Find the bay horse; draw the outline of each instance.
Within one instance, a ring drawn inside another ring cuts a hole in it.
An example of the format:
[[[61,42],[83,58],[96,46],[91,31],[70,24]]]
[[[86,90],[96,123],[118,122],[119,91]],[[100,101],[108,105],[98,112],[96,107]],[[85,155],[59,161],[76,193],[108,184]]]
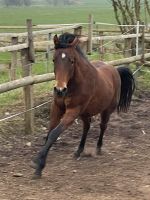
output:
[[[126,112],[129,108],[133,92],[134,92],[135,84],[132,72],[126,67],[120,67],[116,68],[114,67],[99,61],[95,61],[90,63],[82,51],[79,45],[79,39],[75,34],[65,33],[59,36],[54,35],[54,39],[55,50],[53,58],[56,84],[54,88],[54,100],[52,106],[50,122],[50,126],[45,144],[32,163],[32,167],[35,168],[35,177],[41,177],[44,168],[46,163],[46,160],[49,150],[62,132],[66,130],[79,116],[83,122],[83,132],[80,143],[74,156],[78,157],[83,152],[88,131],[90,127],[91,117],[100,113],[101,117],[100,129],[100,133],[97,145],[97,153],[100,153],[104,133],[111,114],[116,110]]]

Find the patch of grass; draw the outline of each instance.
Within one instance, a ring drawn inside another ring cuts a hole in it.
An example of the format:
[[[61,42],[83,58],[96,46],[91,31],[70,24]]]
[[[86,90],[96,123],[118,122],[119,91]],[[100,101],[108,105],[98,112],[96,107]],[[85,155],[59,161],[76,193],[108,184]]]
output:
[[[41,74],[53,72],[53,64],[51,60],[49,61],[43,60],[45,61],[41,61],[34,64],[32,64],[32,74],[36,75],[40,75]]]
[[[20,7],[14,8],[16,7],[6,8],[0,8],[0,25],[25,25],[26,23],[26,19],[32,18],[31,19],[33,20],[33,24],[52,24],[59,23],[57,24],[68,23],[76,23],[87,22],[88,20],[88,15],[90,14],[94,14],[94,20],[103,22],[114,23],[115,21],[113,10],[110,6],[98,6],[93,4],[92,6],[71,6],[61,7],[63,6],[57,7],[49,7],[51,6],[43,7],[31,7],[27,8],[23,7],[18,8]]]
[[[140,69],[142,70],[140,70],[134,75],[136,83],[136,88],[142,90],[146,90],[150,91],[150,72],[149,67],[144,66]],[[130,64],[130,69],[131,69],[133,73],[137,70],[137,66],[134,64]]]
[[[1,53],[0,51],[0,64],[4,64],[9,62],[11,58],[11,53],[7,52],[8,53]]]
[[[139,73],[137,81],[138,81],[138,85],[142,88],[140,89],[149,90],[150,92],[150,71],[148,67],[143,67]]]
[[[19,103],[22,102],[23,98],[23,90],[21,89],[18,89],[4,93],[0,94],[0,106],[1,108],[6,107],[7,109],[7,106],[11,105],[15,104],[14,105]]]

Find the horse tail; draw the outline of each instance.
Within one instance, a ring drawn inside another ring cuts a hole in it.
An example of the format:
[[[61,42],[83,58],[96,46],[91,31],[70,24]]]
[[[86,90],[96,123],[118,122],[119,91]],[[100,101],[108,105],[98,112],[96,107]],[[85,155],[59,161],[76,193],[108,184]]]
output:
[[[130,69],[126,67],[118,67],[117,69],[121,79],[121,86],[120,97],[119,102],[117,108],[118,114],[121,110],[123,112],[127,112],[130,106],[131,101],[132,97],[135,87],[135,83],[133,75]]]

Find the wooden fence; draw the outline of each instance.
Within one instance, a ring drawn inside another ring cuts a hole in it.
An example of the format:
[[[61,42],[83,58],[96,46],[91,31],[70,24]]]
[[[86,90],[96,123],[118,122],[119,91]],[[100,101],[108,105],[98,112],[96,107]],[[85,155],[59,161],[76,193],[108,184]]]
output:
[[[54,74],[50,73],[39,75],[32,76],[31,71],[31,65],[35,60],[35,48],[36,44],[48,44],[48,52],[53,46],[51,39],[51,34],[54,33],[71,30],[73,29],[75,34],[81,35],[80,40],[82,48],[86,48],[86,51],[91,55],[93,47],[92,46],[94,41],[100,41],[109,40],[133,38],[142,38],[144,42],[143,33],[112,36],[105,36],[93,37],[93,17],[89,15],[88,32],[87,36],[83,36],[82,32],[82,28],[81,24],[69,25],[64,26],[66,27],[60,27],[53,29],[54,28],[43,30],[33,31],[32,21],[27,19],[27,32],[23,33],[8,33],[6,34],[0,33],[0,36],[11,37],[12,45],[3,47],[0,47],[0,52],[12,52],[12,81],[6,83],[0,84],[0,93],[6,92],[12,90],[22,87],[24,88],[25,110],[30,110],[25,113],[25,132],[28,134],[34,132],[34,110],[31,109],[34,107],[33,89],[33,85],[43,82],[54,80]],[[137,56],[106,62],[109,64],[114,65],[118,65],[130,63],[141,60],[145,59],[150,58],[150,53],[144,54],[144,44],[142,47],[143,49],[142,54]],[[15,73],[17,54],[18,50],[21,52],[22,64],[23,76],[21,79],[15,80]],[[34,42],[33,37],[42,34],[47,34],[49,40],[45,41],[38,42]],[[18,37],[27,37],[27,43],[18,44]],[[47,26],[48,28],[51,26]]]

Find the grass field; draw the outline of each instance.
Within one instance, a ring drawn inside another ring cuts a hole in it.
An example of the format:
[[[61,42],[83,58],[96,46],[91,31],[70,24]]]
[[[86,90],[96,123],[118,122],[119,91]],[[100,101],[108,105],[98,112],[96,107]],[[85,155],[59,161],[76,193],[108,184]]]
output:
[[[23,7],[19,8],[18,7],[8,8],[0,8],[0,25],[25,25],[26,21],[26,19],[30,18],[32,19],[34,24],[53,24],[57,23],[59,24],[66,23],[70,23],[87,22],[88,18],[88,16],[90,13],[94,15],[94,19],[95,21],[111,23],[115,23],[115,20],[111,6],[105,5],[107,6],[103,6],[103,7],[99,5],[100,6],[77,6],[57,7],[31,7],[27,8]]]

